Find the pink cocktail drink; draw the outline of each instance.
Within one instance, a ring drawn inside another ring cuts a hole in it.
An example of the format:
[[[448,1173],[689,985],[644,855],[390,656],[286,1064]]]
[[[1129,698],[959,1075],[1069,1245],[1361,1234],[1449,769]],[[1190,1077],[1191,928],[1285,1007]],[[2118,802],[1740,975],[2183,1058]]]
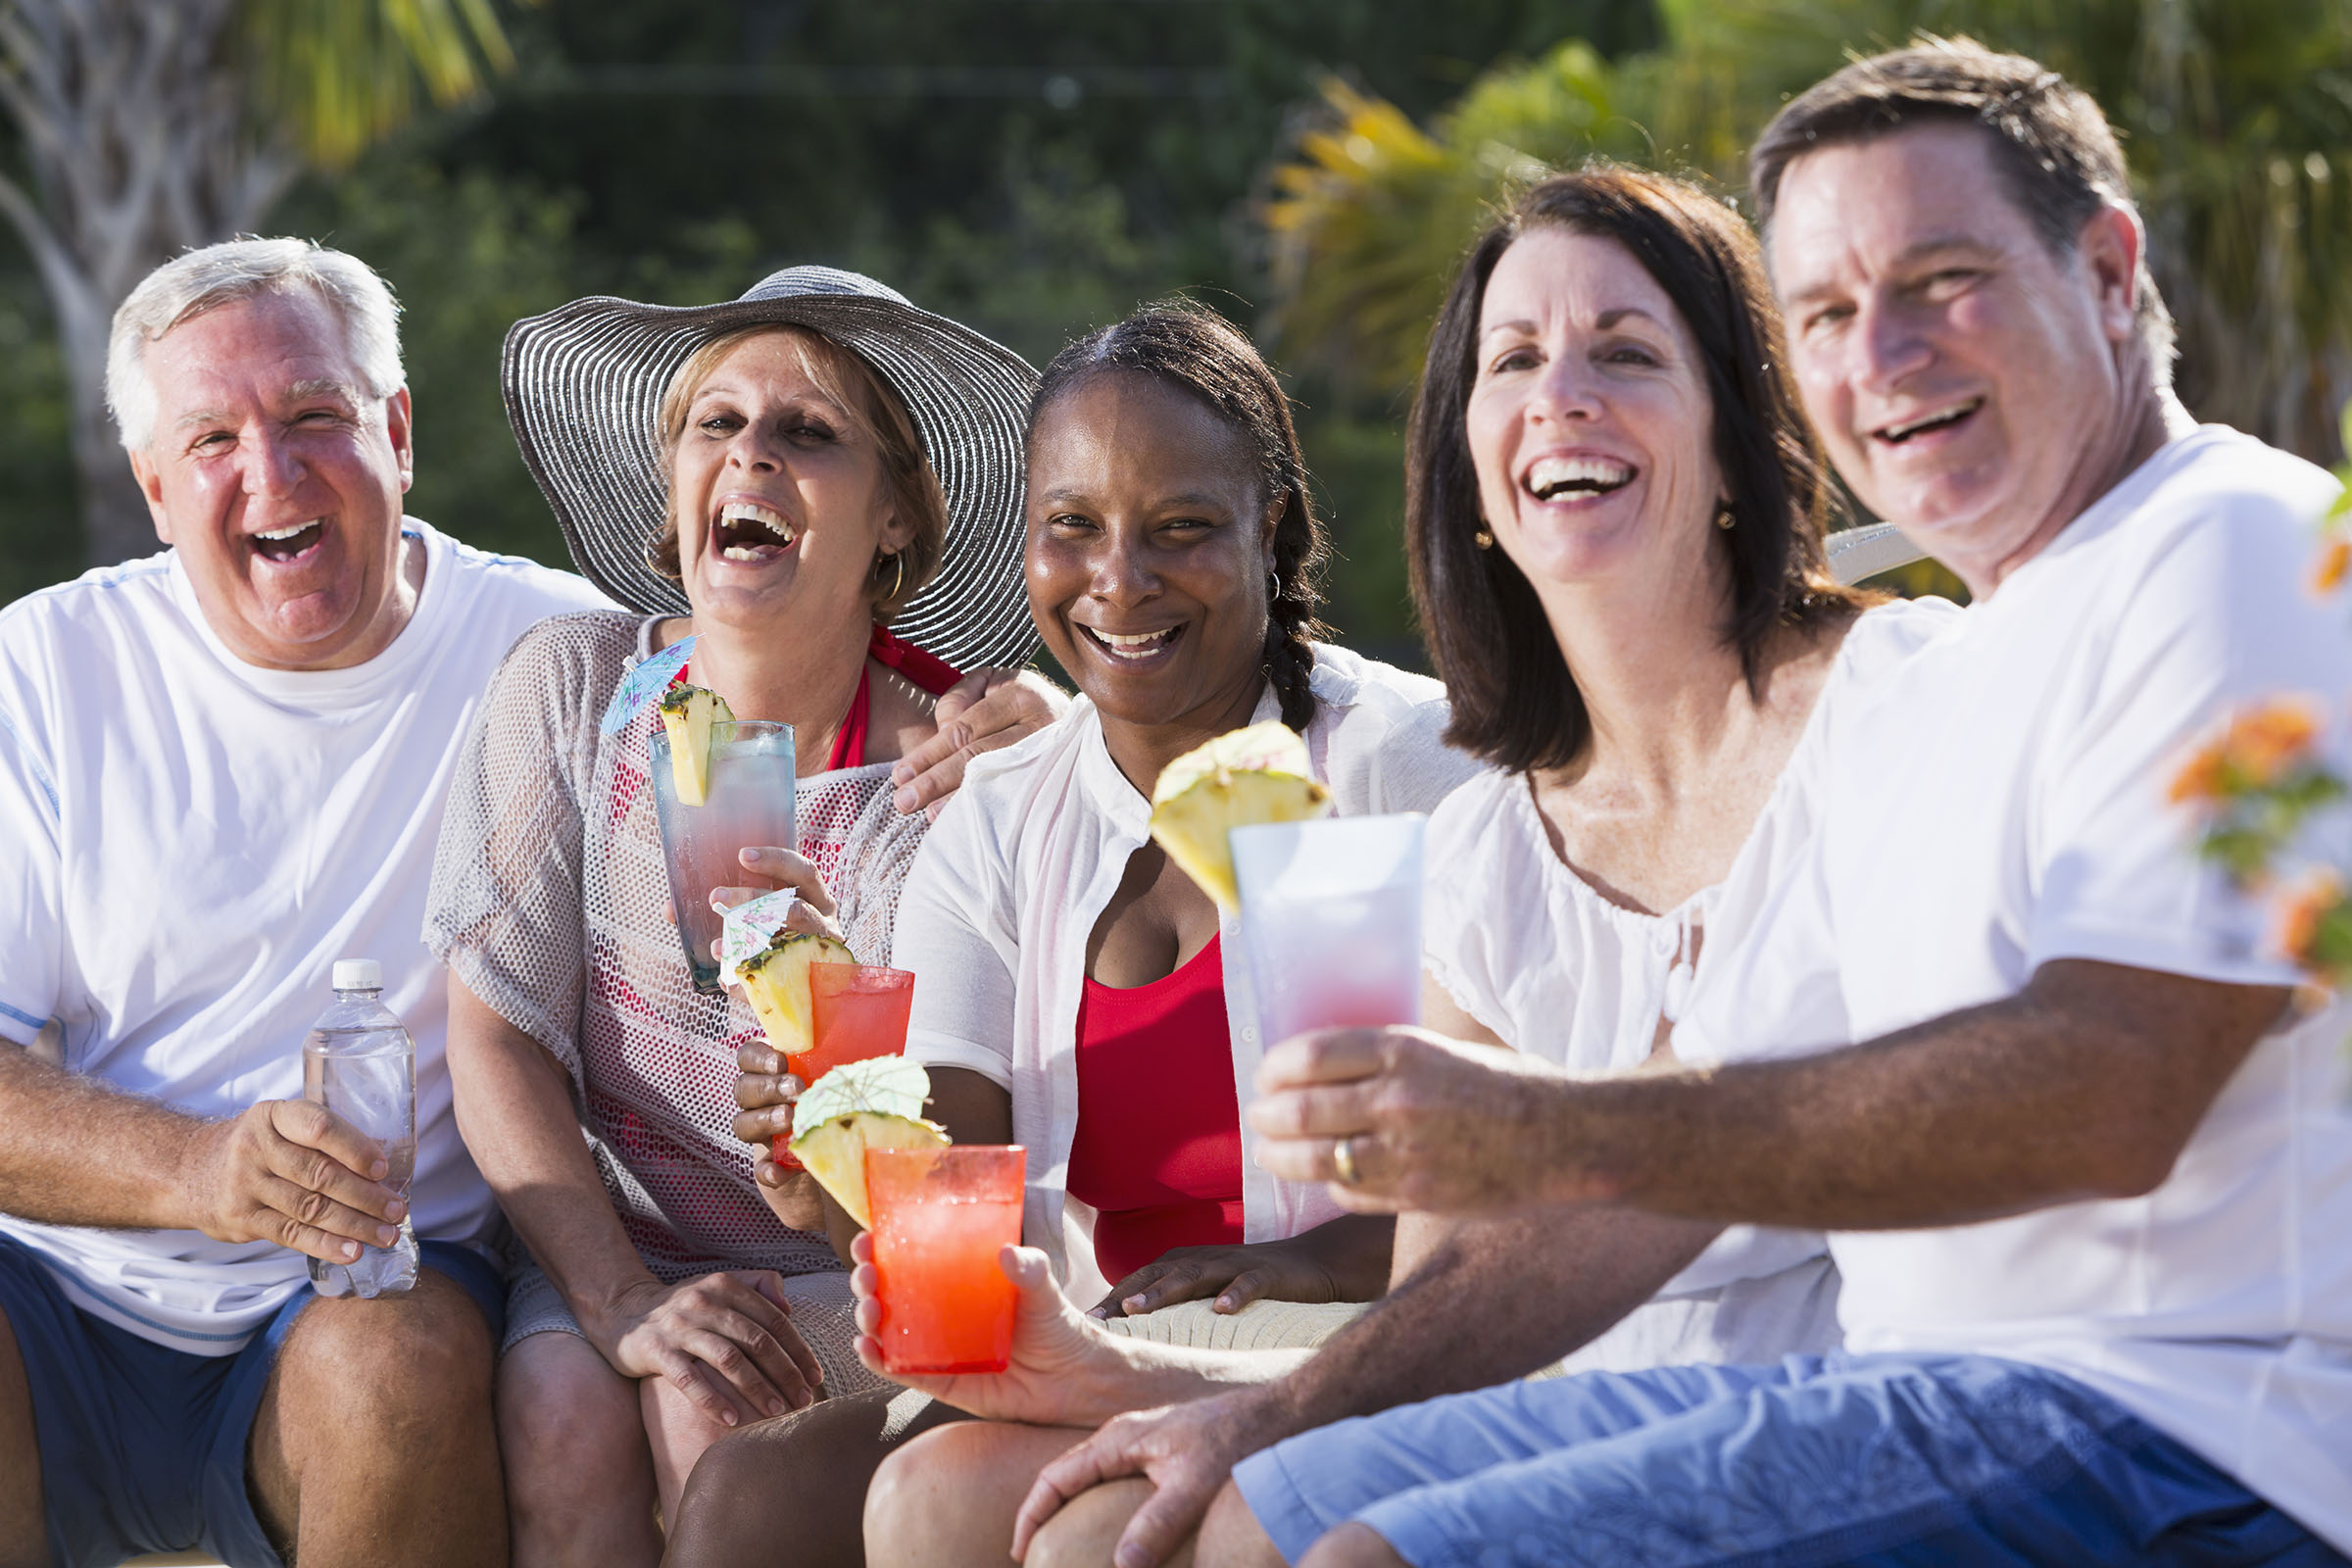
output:
[[[697,807],[678,800],[667,736],[657,731],[650,740],[649,765],[673,909],[683,947],[698,988],[715,993],[719,987],[714,948],[723,918],[710,906],[713,888],[753,885],[758,879],[739,862],[740,851],[750,847],[795,847],[795,760],[793,730],[788,724],[737,719],[712,724],[707,798]]]
[[[813,1043],[810,1051],[786,1054],[787,1069],[809,1087],[833,1068],[849,1062],[904,1053],[909,1023],[913,973],[876,965],[818,963],[809,967]],[[789,1152],[789,1133],[771,1139],[771,1156],[782,1169],[800,1169],[801,1161]]]
[[[1230,834],[1242,903],[1242,936],[1265,1048],[1310,1030],[1349,1027],[1380,1027],[1418,1023],[1422,965],[1420,916],[1422,817],[1404,814],[1243,827]]]
[[[1009,1361],[1016,1290],[999,1265],[1001,1250],[1020,1240],[1025,1153],[1020,1146],[961,1146],[911,1150],[866,1150],[865,1170],[881,1308],[880,1342],[885,1370],[898,1374],[1002,1373]]]

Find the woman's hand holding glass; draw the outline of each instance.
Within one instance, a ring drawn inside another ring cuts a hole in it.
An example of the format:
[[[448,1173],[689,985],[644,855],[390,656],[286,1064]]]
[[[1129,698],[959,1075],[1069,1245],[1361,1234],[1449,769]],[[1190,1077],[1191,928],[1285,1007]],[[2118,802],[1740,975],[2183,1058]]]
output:
[[[1046,1254],[1031,1248],[1007,1247],[999,1261],[1017,1292],[1009,1364],[1002,1373],[943,1375],[886,1373],[878,1339],[883,1312],[870,1234],[860,1233],[853,1244],[852,1289],[857,1301],[858,1357],[868,1368],[984,1419],[1016,1421],[1048,1426],[1093,1426],[1138,1404],[1164,1396],[1132,1354],[1133,1342],[1115,1341],[1071,1306],[1054,1282]]]
[[[754,1173],[767,1202],[784,1222],[802,1229],[823,1229],[822,1209],[812,1180],[804,1173],[779,1166],[772,1157],[773,1141],[792,1133],[791,1108],[807,1086],[788,1070],[781,1055],[761,1039],[749,1042],[739,1051],[734,1136],[758,1148]],[[841,940],[837,905],[811,861],[791,850],[778,847],[747,847],[739,857],[745,869],[775,880],[777,888],[729,887],[712,890],[711,905],[722,912],[771,892],[789,889],[797,898],[785,923],[786,929]]]

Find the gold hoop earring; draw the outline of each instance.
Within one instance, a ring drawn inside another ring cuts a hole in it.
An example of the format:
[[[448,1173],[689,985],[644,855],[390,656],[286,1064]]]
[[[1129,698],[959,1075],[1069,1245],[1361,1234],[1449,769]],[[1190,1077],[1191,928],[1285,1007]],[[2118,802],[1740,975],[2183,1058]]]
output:
[[[648,570],[666,581],[682,582],[682,571],[672,569],[664,565],[660,557],[664,532],[667,527],[666,522],[655,529],[641,547],[644,563]]]
[[[1474,546],[1482,551],[1490,551],[1494,548],[1495,540],[1491,531],[1482,525],[1473,535]]]
[[[889,553],[883,558],[895,564],[895,572],[891,589],[884,597],[886,602],[896,601],[903,590],[906,572],[904,551]],[[879,561],[876,567],[878,576]]]

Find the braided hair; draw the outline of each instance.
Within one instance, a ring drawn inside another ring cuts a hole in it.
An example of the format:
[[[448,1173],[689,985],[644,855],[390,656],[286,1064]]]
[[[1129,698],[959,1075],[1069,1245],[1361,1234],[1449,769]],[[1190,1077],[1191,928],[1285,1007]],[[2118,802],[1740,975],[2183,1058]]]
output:
[[[1032,435],[1044,411],[1059,397],[1096,375],[1116,371],[1146,375],[1197,398],[1229,426],[1248,435],[1257,454],[1262,496],[1283,502],[1272,539],[1271,587],[1262,670],[1278,697],[1283,723],[1302,732],[1316,711],[1309,682],[1314,663],[1313,642],[1326,632],[1315,614],[1322,598],[1320,579],[1328,549],[1323,523],[1315,514],[1289,402],[1273,372],[1246,335],[1223,318],[1188,301],[1166,301],[1145,307],[1123,320],[1071,343],[1047,366],[1031,403],[1028,423]]]

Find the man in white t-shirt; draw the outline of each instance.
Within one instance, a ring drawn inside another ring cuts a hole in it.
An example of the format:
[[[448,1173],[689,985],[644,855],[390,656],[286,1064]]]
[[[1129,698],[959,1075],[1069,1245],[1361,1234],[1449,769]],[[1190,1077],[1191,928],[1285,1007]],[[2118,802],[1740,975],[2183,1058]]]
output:
[[[33,595],[0,612],[0,1563],[74,1565],[198,1545],[231,1562],[504,1563],[508,1541],[488,1389],[504,1290],[487,1240],[496,1208],[461,1144],[442,1059],[444,977],[418,939],[445,786],[485,681],[512,641],[539,617],[606,603],[581,578],[468,549],[401,513],[412,470],[410,410],[389,291],[357,260],[288,239],[220,244],[168,263],[135,290],[116,318],[108,395],[166,551]],[[313,1297],[305,1256],[346,1261],[404,1217],[370,1144],[302,1100],[302,1036],[331,1001],[330,965],[343,956],[379,959],[388,1003],[417,1040],[418,1150],[410,1207],[426,1265],[412,1293],[369,1300]]]
[[[1967,582],[1973,608],[1836,715],[1819,841],[1804,872],[1693,1000],[1674,1042],[1692,1071],[1575,1081],[1401,1031],[1311,1036],[1269,1054],[1253,1115],[1278,1175],[1341,1180],[1353,1206],[1482,1211],[1533,1200],[1608,1204],[1634,1216],[1826,1229],[1843,1280],[1844,1352],[1758,1368],[1690,1367],[1505,1386],[1321,1429],[1246,1460],[1209,1513],[1198,1561],[1353,1564],[2003,1561],[2341,1563],[2352,1548],[2352,1128],[2345,1046],[2352,1008],[2292,1009],[2293,967],[2266,947],[2256,911],[2196,855],[2197,819],[2167,789],[2189,748],[2244,703],[2304,693],[2336,710],[2352,687],[2352,612],[2302,591],[2312,521],[2337,491],[2325,472],[2220,426],[2193,426],[2169,391],[2170,333],[2114,137],[2091,100],[2034,62],[1935,42],[1853,64],[1787,106],[1755,149],[1754,181],[1800,388],[1844,479]],[[1047,1483],[1102,1475],[1099,1452]]]

